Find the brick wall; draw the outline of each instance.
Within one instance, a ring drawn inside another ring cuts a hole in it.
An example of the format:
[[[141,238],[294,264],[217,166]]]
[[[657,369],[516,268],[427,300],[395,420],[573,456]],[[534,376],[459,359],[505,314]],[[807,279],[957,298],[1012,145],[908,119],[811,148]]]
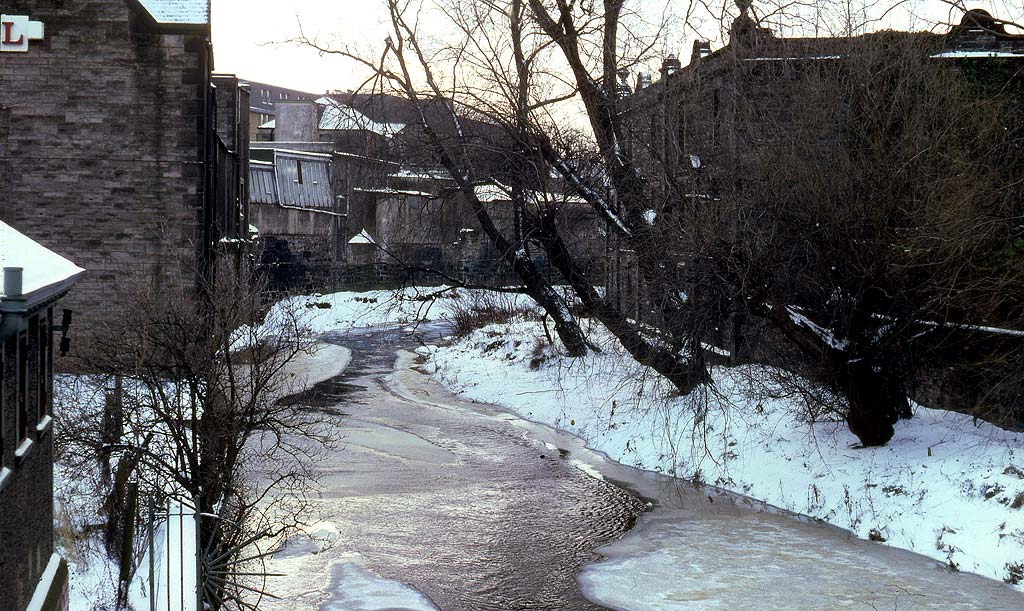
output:
[[[66,306],[77,310],[76,331],[83,332],[104,313],[106,301],[136,285],[157,287],[194,282],[197,231],[203,210],[202,134],[204,89],[208,80],[208,45],[205,36],[149,33],[124,0],[31,1],[9,0],[3,6],[5,14],[24,14],[45,24],[45,40],[32,42],[28,53],[4,53],[0,62],[0,167],[4,167],[0,217],[47,247],[67,257],[89,271],[66,301]]]

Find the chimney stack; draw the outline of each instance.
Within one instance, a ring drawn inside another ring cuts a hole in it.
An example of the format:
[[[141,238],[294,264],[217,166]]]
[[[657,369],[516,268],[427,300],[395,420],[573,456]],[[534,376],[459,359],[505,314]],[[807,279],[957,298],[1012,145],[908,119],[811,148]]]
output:
[[[663,79],[671,75],[680,70],[681,63],[675,54],[670,54],[664,59],[661,71],[662,77]]]

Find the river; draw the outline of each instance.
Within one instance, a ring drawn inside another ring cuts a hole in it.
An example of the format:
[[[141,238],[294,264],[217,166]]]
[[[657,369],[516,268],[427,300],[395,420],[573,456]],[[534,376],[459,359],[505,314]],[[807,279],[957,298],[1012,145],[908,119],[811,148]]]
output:
[[[325,411],[343,440],[317,467],[324,490],[314,503],[323,520],[318,533],[331,544],[305,545],[298,541],[269,562],[269,570],[288,574],[269,585],[282,600],[264,602],[262,610],[368,611],[438,609],[446,611],[582,610],[827,609],[1024,609],[1024,596],[998,582],[954,572],[925,557],[854,538],[845,531],[778,512],[748,499],[620,465],[586,448],[579,439],[526,420],[501,408],[462,400],[417,370],[412,336],[399,332],[365,331],[327,336],[324,340],[350,348],[353,361],[344,372],[290,399]],[[419,331],[435,338],[444,328],[428,327]]]

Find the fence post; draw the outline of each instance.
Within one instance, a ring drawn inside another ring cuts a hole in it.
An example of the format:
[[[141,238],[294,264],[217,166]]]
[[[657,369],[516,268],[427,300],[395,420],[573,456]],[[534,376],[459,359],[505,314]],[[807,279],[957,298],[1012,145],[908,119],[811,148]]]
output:
[[[149,586],[148,592],[150,603],[150,611],[157,611],[157,593],[155,590],[155,507],[153,496],[149,495],[147,503],[148,507],[148,538],[149,564],[148,568]]]
[[[202,520],[199,502],[199,498],[194,498],[193,501],[195,520],[195,532],[196,594],[196,611],[204,611],[203,598],[204,583],[203,564],[202,562],[203,552],[201,533],[202,529]]]
[[[126,485],[126,503],[122,533],[119,568],[119,579],[117,600],[118,608],[123,608],[127,606],[130,585],[134,547],[134,531],[137,509],[138,484],[133,482]]]

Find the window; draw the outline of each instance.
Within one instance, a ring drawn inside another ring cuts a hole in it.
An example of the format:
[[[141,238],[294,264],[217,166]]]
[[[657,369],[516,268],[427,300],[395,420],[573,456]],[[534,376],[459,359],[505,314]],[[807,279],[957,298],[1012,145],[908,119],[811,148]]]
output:
[[[303,184],[303,179],[302,160],[296,160],[297,178],[297,183]]]
[[[51,344],[49,334],[48,316],[44,315],[37,325],[38,347],[36,353],[36,380],[38,404],[38,420],[41,421],[50,415],[50,400],[49,386],[52,369],[52,361]]]
[[[16,415],[17,421],[17,440],[19,445],[28,439],[28,369],[29,365],[28,358],[28,333],[23,331],[18,334],[17,341],[17,371],[16,375],[17,381],[17,401],[16,405],[17,411]]]

